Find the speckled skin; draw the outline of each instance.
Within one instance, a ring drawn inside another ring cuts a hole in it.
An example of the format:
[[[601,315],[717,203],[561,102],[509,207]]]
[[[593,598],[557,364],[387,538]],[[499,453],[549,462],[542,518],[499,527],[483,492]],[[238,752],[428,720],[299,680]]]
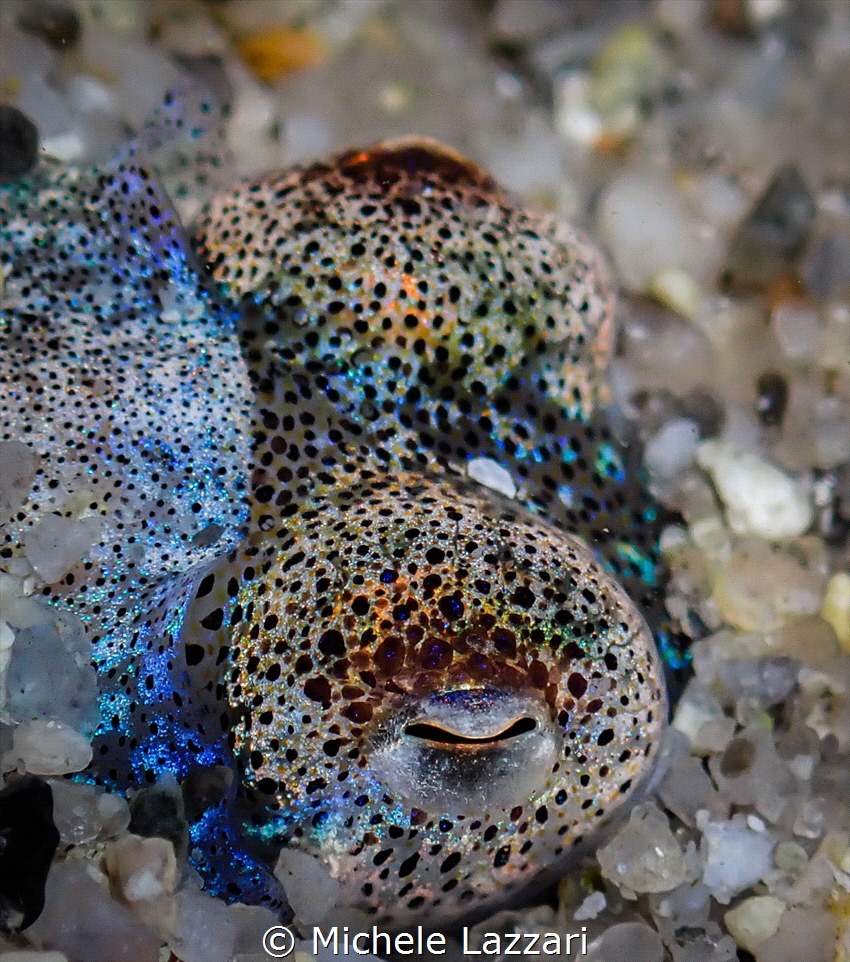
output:
[[[225,764],[239,771],[230,795],[194,818],[190,850],[209,887],[232,898],[277,904],[282,896],[268,869],[283,844],[314,854],[341,883],[341,899],[387,925],[451,921],[490,907],[567,859],[571,848],[628,803],[651,769],[667,710],[662,666],[647,623],[661,630],[656,513],[605,425],[600,375],[610,349],[612,300],[606,270],[590,244],[550,217],[518,209],[480,169],[436,144],[402,141],[259,179],[214,196],[189,243],[162,194],[132,155],[102,175],[42,171],[2,191],[3,231],[9,248],[2,334],[3,440],[23,441],[40,458],[30,492],[5,521],[3,557],[25,553],[27,532],[46,512],[98,514],[103,539],[63,582],[43,587],[50,601],[78,614],[92,635],[103,695],[91,777],[121,788]],[[509,470],[518,488],[512,501],[467,478],[466,464],[483,456]]]

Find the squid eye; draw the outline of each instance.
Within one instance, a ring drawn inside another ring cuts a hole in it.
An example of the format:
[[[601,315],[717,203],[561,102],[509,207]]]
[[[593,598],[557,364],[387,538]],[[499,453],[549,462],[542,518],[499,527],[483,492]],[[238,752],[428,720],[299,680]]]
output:
[[[517,801],[544,790],[557,760],[559,737],[546,704],[538,692],[515,692],[485,688],[446,692],[423,698],[412,697],[407,704],[385,715],[377,728],[370,753],[375,771],[388,788],[423,810],[461,814],[484,810],[510,809]]]
[[[443,728],[437,725],[425,723],[417,723],[406,726],[403,734],[432,742],[448,745],[466,745],[473,746],[491,744],[508,740],[535,730],[537,726],[536,720],[529,717],[523,717],[515,721],[505,729],[493,734],[478,736],[467,736]]]

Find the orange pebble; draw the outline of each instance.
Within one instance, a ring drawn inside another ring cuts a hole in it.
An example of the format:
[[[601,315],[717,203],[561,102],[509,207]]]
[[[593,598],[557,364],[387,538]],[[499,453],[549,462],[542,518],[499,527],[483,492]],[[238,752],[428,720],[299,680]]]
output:
[[[767,308],[771,312],[779,305],[790,301],[797,302],[806,300],[806,293],[802,283],[794,272],[784,272],[769,285],[765,293]]]
[[[259,79],[271,84],[287,73],[317,65],[326,58],[326,46],[324,41],[314,30],[277,26],[246,35],[236,43],[237,50]]]

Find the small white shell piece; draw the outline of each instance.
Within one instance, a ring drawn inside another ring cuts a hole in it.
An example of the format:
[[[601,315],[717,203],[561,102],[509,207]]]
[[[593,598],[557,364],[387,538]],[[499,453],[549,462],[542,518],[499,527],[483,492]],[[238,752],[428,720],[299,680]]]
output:
[[[517,487],[510,474],[507,470],[489,458],[476,458],[469,461],[467,468],[468,475],[479,483],[512,499],[516,496]]]

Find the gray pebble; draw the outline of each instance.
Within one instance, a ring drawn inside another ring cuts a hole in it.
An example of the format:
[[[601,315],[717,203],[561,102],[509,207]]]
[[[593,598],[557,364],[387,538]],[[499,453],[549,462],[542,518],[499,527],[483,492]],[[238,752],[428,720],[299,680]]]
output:
[[[802,267],[802,275],[809,292],[816,297],[823,299],[843,294],[850,285],[850,239],[839,234],[825,236],[817,241],[808,254]]]

